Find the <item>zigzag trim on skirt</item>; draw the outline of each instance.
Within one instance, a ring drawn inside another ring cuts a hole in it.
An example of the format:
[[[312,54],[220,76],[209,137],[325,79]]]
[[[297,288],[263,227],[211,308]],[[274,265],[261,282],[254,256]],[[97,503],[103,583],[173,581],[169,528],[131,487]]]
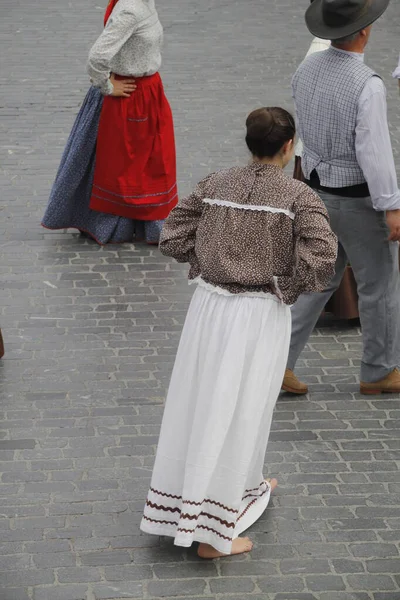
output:
[[[228,541],[232,541],[232,537],[229,537],[222,534],[216,530],[207,526],[200,525],[195,528],[199,529],[203,529],[211,532]],[[178,531],[181,532],[190,533],[194,533],[195,529],[190,530],[182,528],[178,528],[177,532]]]
[[[182,496],[165,493],[150,487],[150,491],[160,496],[172,499],[178,500],[182,500],[182,504],[187,504],[191,506],[201,506],[205,503],[208,503],[214,505],[234,514],[238,512],[238,511],[227,506],[219,502],[208,499],[206,499],[201,502],[192,501],[188,500],[183,500]],[[261,485],[265,484],[265,480],[263,480],[258,487],[245,490],[246,495],[241,499],[244,500],[250,497],[254,497],[257,499],[263,496],[266,493],[264,492],[260,495],[255,494],[251,493],[256,491],[260,489]]]
[[[146,521],[152,522],[158,524],[164,524],[177,526],[178,524],[178,522],[172,521],[163,520],[159,520],[148,517],[145,515],[143,515],[143,519],[148,520]]]
[[[267,489],[262,492],[259,496],[255,498],[250,502],[249,502],[247,506],[240,515],[237,520],[238,521],[244,517],[245,515],[251,507],[254,504],[261,498],[270,491],[268,486]]]
[[[209,531],[226,540],[231,541],[233,537],[226,536],[222,534],[216,530],[207,526],[199,525],[194,529],[178,528],[177,531],[191,534],[195,532],[196,528],[199,529],[203,529]],[[177,522],[173,521],[159,520],[150,518],[144,515],[143,518],[148,521],[158,524],[164,524],[177,526],[178,524]]]
[[[158,505],[147,500],[146,505],[153,509],[167,512],[176,513],[180,514],[180,519],[194,520],[198,520],[202,516],[203,516],[209,519],[213,519],[217,521],[228,528],[235,528],[235,522],[229,522],[215,515],[206,512],[202,512],[197,515],[191,515],[188,513],[182,513],[181,509],[177,507],[169,507],[162,505]]]
[[[254,488],[248,489],[245,490],[245,493],[248,493],[253,492],[259,490],[259,489],[264,482],[265,484],[265,480],[263,480],[263,482],[262,480],[258,486]]]
[[[181,496],[161,492],[153,488],[150,488],[150,491],[160,496],[172,499],[178,500],[182,500],[182,504],[187,504],[191,506],[201,506],[206,503],[214,505],[234,514],[238,514],[238,510],[229,507],[221,503],[207,498],[200,502],[193,501],[187,500],[183,500]]]

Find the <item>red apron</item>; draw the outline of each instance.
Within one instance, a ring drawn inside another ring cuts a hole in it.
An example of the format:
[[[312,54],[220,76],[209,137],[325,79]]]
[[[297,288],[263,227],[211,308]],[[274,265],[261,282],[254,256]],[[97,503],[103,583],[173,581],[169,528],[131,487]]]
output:
[[[96,163],[90,208],[97,211],[139,220],[161,220],[166,218],[178,200],[177,192],[175,144],[172,113],[158,73],[148,77],[136,78],[137,88],[129,98],[105,96],[100,119],[96,151]],[[118,0],[111,0],[106,12],[105,21],[106,22]]]

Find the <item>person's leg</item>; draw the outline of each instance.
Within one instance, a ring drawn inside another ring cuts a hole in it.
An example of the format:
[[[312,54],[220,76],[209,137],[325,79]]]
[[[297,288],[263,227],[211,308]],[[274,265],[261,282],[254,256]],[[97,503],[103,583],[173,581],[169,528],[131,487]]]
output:
[[[320,192],[321,199],[323,200],[329,213],[331,227],[339,239],[338,255],[333,279],[324,291],[319,293],[308,293],[302,294],[292,308],[292,334],[287,368],[293,372],[296,363],[324,308],[330,298],[339,286],[347,263],[347,258],[344,249],[340,242],[341,233],[340,228],[340,199],[336,196],[322,192]]]
[[[400,358],[400,283],[398,243],[388,241],[389,232],[386,224],[385,213],[374,211],[370,198],[342,200],[342,211],[343,225],[342,242],[351,262],[358,288],[360,317],[363,337],[363,353],[361,367],[361,381],[365,383],[378,382],[385,378],[399,366]],[[400,376],[397,385],[400,392]]]
[[[306,293],[301,295],[297,301],[292,307],[292,334],[287,368],[293,371],[296,363],[314,328],[325,306],[333,294],[339,286],[347,263],[347,258],[343,248],[339,243],[338,251],[338,255],[335,268],[335,274],[329,285],[323,292],[317,293]]]
[[[160,239],[162,228],[163,228],[164,220],[160,220],[156,221],[144,221],[145,240],[147,244],[154,245],[158,245]]]

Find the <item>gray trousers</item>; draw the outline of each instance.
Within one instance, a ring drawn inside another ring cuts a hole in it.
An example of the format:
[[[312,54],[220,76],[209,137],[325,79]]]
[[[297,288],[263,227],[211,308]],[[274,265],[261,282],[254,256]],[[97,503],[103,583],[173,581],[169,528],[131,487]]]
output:
[[[388,242],[389,231],[386,224],[385,213],[374,211],[370,198],[345,198],[324,192],[319,193],[330,215],[331,227],[340,240],[335,275],[327,289],[320,293],[302,294],[292,308],[292,335],[288,363],[288,368],[293,370],[296,362],[306,343],[325,305],[340,284],[347,262],[351,264],[357,284],[359,299],[359,308],[363,339],[363,350],[360,379],[364,382],[374,382],[383,378],[400,364],[400,283],[398,242]]]

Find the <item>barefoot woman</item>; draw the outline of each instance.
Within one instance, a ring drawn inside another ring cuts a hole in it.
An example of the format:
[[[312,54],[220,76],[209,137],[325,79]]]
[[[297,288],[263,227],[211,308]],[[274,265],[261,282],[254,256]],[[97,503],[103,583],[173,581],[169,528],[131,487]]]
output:
[[[105,15],[105,29],[90,51],[88,69],[93,85],[88,94],[77,118],[66,147],[42,224],[49,229],[76,228],[88,234],[101,244],[127,242],[144,237],[149,244],[158,242],[163,221],[177,201],[175,150],[172,114],[158,73],[161,63],[161,51],[163,32],[153,0],[111,0]]]
[[[190,280],[197,284],[184,327],[168,393],[156,460],[141,527],[144,532],[173,537],[176,545],[188,547],[194,542],[200,542],[199,555],[208,558],[251,551],[251,541],[238,537],[259,518],[267,506],[275,481],[265,480],[263,474],[264,458],[274,409],[284,374],[290,338],[291,320],[289,307],[302,292],[321,290],[333,274],[337,248],[336,238],[330,229],[326,210],[318,195],[303,183],[287,177],[283,171],[293,154],[295,127],[293,117],[281,108],[262,108],[248,116],[246,142],[253,156],[251,164],[212,174],[199,183],[195,191],[172,211],[165,224],[160,246],[163,253],[190,265]]]

